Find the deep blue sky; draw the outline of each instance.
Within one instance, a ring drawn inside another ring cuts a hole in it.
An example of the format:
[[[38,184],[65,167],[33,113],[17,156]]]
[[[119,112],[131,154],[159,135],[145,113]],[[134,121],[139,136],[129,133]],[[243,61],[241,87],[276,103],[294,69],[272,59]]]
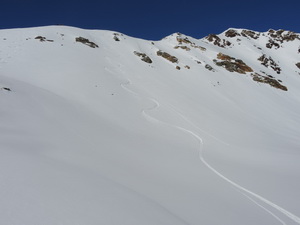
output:
[[[196,38],[201,38],[211,33],[219,33],[231,27],[252,29],[258,31],[266,31],[270,28],[291,30],[300,33],[300,0],[250,0],[246,1],[238,0],[208,0],[204,1],[198,0],[191,1],[187,0],[152,0],[140,1],[128,0],[124,1],[116,0],[98,1],[94,0],[76,0],[72,1],[66,0],[1,0],[0,9],[0,29],[9,28],[17,28],[60,24],[89,29],[101,29],[118,31],[126,34],[132,36],[146,39],[157,40],[175,32],[180,32]]]

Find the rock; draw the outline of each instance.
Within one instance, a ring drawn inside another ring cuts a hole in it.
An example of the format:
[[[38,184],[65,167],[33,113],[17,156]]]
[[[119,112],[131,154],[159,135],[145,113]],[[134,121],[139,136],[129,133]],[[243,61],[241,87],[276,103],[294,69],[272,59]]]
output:
[[[55,42],[52,40],[45,39],[47,38],[42,36],[38,36],[36,37],[35,38],[35,39],[40,40],[42,42],[48,41],[49,42]]]
[[[173,47],[176,49],[181,48],[185,50],[190,51],[190,48],[186,46],[179,46],[184,43],[189,45],[194,48],[197,48],[203,51],[207,51],[205,50],[207,49],[201,46],[197,46],[195,43],[191,42],[187,37],[184,38],[180,36],[183,34],[177,33],[178,36],[176,38],[179,44],[180,45]]]
[[[151,58],[146,55],[145,53],[141,53],[136,51],[134,51],[134,54],[140,57],[142,61],[146,62],[147,63],[151,64],[152,62]]]
[[[274,45],[275,46],[275,50],[276,49],[280,48],[280,44],[279,44],[273,40],[271,39],[270,38],[267,44],[266,42],[266,47],[271,49]]]
[[[112,38],[116,41],[120,41],[120,39],[116,36],[115,36]]]
[[[113,33],[114,37],[112,38],[116,41],[120,41],[121,40],[117,37],[121,35],[118,33]]]
[[[176,37],[176,38],[179,43],[180,44],[184,43],[188,44],[192,44],[192,43],[187,37],[183,38],[179,36]],[[180,33],[179,35],[181,35]]]
[[[233,29],[230,29],[225,32],[225,36],[228,37],[233,38],[231,37],[241,36],[237,31]]]
[[[157,55],[162,57],[168,60],[173,63],[178,63],[178,58],[176,58],[176,57],[169,54],[165,52],[162,52],[160,49],[158,52],[157,50]]]
[[[258,31],[257,33],[253,31],[247,30],[243,30],[241,33],[241,35],[245,37],[249,37],[253,39],[258,39],[260,35],[260,34]]]
[[[209,42],[213,42],[213,44],[220,47],[225,48],[225,46],[230,46],[231,44],[232,43],[227,40],[223,39],[222,39],[216,35],[215,34],[211,34],[209,35],[206,37],[205,37]]]
[[[281,29],[276,31],[272,29],[271,28],[268,32],[268,35],[275,41],[282,42],[280,43],[291,41],[293,41],[297,39],[300,40],[300,36],[297,34],[291,31],[286,31]]]
[[[188,51],[192,50],[188,47],[186,46],[177,46],[173,47],[176,49],[180,48],[184,50]]]
[[[299,62],[295,64],[300,70],[300,62]]]
[[[99,46],[93,42],[92,42],[85,38],[81,37],[76,37],[76,42],[80,42],[92,48],[98,48]]]
[[[297,40],[295,39],[300,40],[300,36],[297,34],[291,31],[286,31],[281,29],[276,31],[272,29],[271,28],[268,32],[269,40],[267,44],[266,42],[266,47],[271,49],[274,45],[276,49],[280,47],[282,43]]]
[[[214,61],[217,66],[219,66],[223,67],[230,72],[236,72],[242,74],[246,74],[246,72],[253,72],[252,68],[246,65],[242,60],[220,53],[218,53],[217,58],[224,61],[220,61],[214,60]]]
[[[236,59],[234,58],[229,56],[221,53],[218,53],[217,58],[223,60],[230,61]]]
[[[281,80],[276,80],[275,78],[267,76],[264,76],[257,73],[252,74],[250,75],[254,78],[252,79],[257,82],[269,84],[270,86],[280,89],[284,91],[287,91],[288,90],[287,87],[281,84],[280,85]]]
[[[207,69],[210,71],[214,71],[212,72],[216,71],[214,70],[213,67],[208,64],[206,64],[205,67]]]
[[[176,69],[178,70],[182,69],[178,66],[176,66]]]
[[[46,38],[42,36],[39,36],[35,37],[35,39],[40,40],[42,42],[46,41]]]
[[[11,89],[6,87],[2,87],[2,89],[7,91],[11,91]]]
[[[194,44],[191,44],[191,47],[200,49],[202,51],[206,51],[206,48],[201,46],[198,46]]]
[[[268,68],[269,67],[270,67],[278,74],[282,73],[281,72],[281,69],[278,64],[276,64],[274,60],[270,57],[267,58],[265,54],[262,55],[262,56],[257,59],[262,62],[261,63],[261,64]]]

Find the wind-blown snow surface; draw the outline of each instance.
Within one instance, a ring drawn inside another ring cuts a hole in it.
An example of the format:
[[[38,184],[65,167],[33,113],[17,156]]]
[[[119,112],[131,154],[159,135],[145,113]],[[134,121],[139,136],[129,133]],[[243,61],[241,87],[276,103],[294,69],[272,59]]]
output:
[[[151,42],[108,31],[93,31],[61,26],[5,30],[0,31],[0,200],[0,224],[11,225],[30,225],[34,224],[53,225],[127,225],[142,224],[169,225],[194,224],[217,225],[300,224],[300,70],[295,64],[300,62],[298,50],[300,43],[298,39],[280,43],[280,48],[266,48],[269,33],[260,33],[258,40],[247,36],[227,37],[224,33],[218,36],[230,41],[232,45],[221,47],[205,39],[198,40],[179,34],[174,34],[160,41]],[[243,74],[229,71],[213,63],[219,52],[244,61],[254,71]],[[275,88],[266,83],[252,81],[254,72],[274,78],[287,87],[287,91]],[[257,60],[263,54],[272,58],[281,69],[280,75],[270,67],[266,67]],[[178,62],[174,64],[156,53],[160,50],[178,58]],[[77,41],[77,37],[82,37],[99,46],[94,48]],[[142,53],[151,58],[152,63],[143,62],[134,52]],[[189,40],[179,44],[180,39]],[[190,50],[182,48],[177,46],[187,46]]]

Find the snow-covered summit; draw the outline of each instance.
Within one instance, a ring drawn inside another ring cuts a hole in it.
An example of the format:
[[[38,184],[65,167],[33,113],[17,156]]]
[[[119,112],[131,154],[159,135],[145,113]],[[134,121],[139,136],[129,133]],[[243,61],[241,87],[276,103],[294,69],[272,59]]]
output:
[[[48,225],[148,224],[162,225],[196,224],[219,225],[252,224],[300,224],[299,196],[300,124],[300,45],[299,34],[283,30],[262,32],[231,28],[220,34],[198,39],[179,33],[175,33],[159,41],[137,39],[115,31],[87,30],[63,26],[0,30],[0,182],[0,224],[17,225],[43,224]]]

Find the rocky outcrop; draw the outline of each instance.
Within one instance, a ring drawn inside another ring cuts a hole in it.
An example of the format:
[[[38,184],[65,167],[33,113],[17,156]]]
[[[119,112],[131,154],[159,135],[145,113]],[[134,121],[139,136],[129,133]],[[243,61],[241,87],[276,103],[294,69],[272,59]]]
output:
[[[192,44],[192,42],[186,37],[184,38],[180,36],[177,36],[176,38],[179,44],[184,44],[182,43],[188,44]],[[182,34],[177,34],[180,35]]]
[[[181,48],[186,50],[188,51],[191,49],[187,46],[180,46],[183,44],[189,45],[191,47],[200,49],[202,51],[206,51],[206,48],[205,48],[201,46],[196,45],[195,43],[191,41],[186,37],[183,38],[180,33],[177,33],[177,35],[180,35],[176,37],[177,42],[178,40],[179,45],[174,47],[176,49]]]
[[[152,62],[151,58],[144,53],[139,53],[141,52],[134,51],[134,53],[135,55],[140,57],[142,61],[146,62],[147,63],[151,64]]]
[[[115,33],[112,34],[114,35],[113,38],[115,41],[120,41],[120,38],[118,37],[123,36],[123,34]]]
[[[257,40],[256,39],[260,38],[260,36],[265,36],[269,37],[269,38],[266,44],[265,44],[267,48],[272,49],[272,48],[276,49],[280,48],[282,43],[296,40],[300,40],[300,38],[299,34],[297,34],[291,31],[280,30],[274,31],[276,30],[271,29],[266,33],[268,34],[253,31],[249,30],[242,30],[239,34],[238,30],[230,29],[225,32],[225,36],[230,38],[242,36],[251,39],[249,38]],[[211,41],[214,38],[217,42],[221,41],[217,39],[216,35],[214,36],[210,36]]]
[[[241,35],[245,37],[248,37],[254,39],[258,39],[260,37],[260,33],[259,32],[255,32],[250,30],[242,30]]]
[[[178,58],[176,58],[176,57],[169,54],[165,52],[162,52],[160,49],[158,52],[157,50],[157,55],[160,56],[173,63],[178,63]]]
[[[1,89],[7,91],[11,91],[11,89],[6,87],[2,87]]]
[[[181,48],[182,49],[188,51],[192,50],[188,47],[186,46],[176,46],[173,48],[177,49]]]
[[[223,67],[230,72],[236,72],[241,74],[245,74],[248,72],[253,72],[252,68],[246,65],[242,60],[220,53],[218,53],[217,58],[221,60],[221,61],[214,60],[215,64],[218,66]]]
[[[210,71],[215,72],[215,71],[212,66],[211,67],[208,63],[207,65],[206,63],[205,68]]]
[[[281,43],[291,41],[293,41],[297,39],[300,40],[300,39],[299,35],[291,31],[286,31],[281,29],[276,31],[272,29],[271,28],[268,32],[268,34],[273,40],[278,41]]]
[[[276,49],[280,48],[282,43],[296,40],[300,40],[300,36],[297,34],[291,31],[279,30],[276,31],[272,29],[270,29],[267,34],[270,38],[269,39],[267,44],[266,42],[266,47],[272,49],[273,47]]]
[[[300,70],[300,62],[299,62],[295,64]]]
[[[35,36],[35,39],[40,41],[41,42],[46,42],[44,41],[53,42],[53,40],[50,40],[45,37],[41,36],[37,36],[36,38]]]
[[[81,37],[76,37],[75,40],[77,42],[79,42],[88,46],[92,48],[98,48],[99,46],[93,42],[92,42],[85,38]]]
[[[270,84],[269,85],[275,88],[280,89],[284,91],[287,91],[288,90],[286,86],[282,85],[280,80],[276,80],[275,78],[271,76],[267,76],[261,75],[257,73],[253,73],[255,74],[251,74],[252,77],[254,81],[262,83]]]
[[[46,37],[41,36],[37,36],[36,38],[35,36],[35,39],[40,40],[42,42],[46,41]]]
[[[199,49],[202,51],[206,51],[206,48],[204,47],[193,44],[191,44],[191,47]]]
[[[227,46],[230,46],[231,44],[232,43],[227,40],[223,39],[222,39],[216,35],[215,34],[211,34],[206,37],[204,38],[207,39],[210,43],[211,41],[214,45],[224,48]]]
[[[280,44],[279,44],[273,40],[271,38],[270,40],[269,38],[268,43],[266,43],[266,47],[272,49],[274,47],[276,49],[280,48],[281,47]]]
[[[281,69],[278,64],[276,64],[274,60],[269,56],[270,57],[266,57],[266,56],[264,53],[262,56],[257,59],[262,62],[261,63],[261,64],[268,68],[269,67],[270,67],[278,74],[280,74],[281,73]]]
[[[233,29],[230,29],[225,32],[225,36],[231,38],[238,36],[241,36],[237,31]]]

